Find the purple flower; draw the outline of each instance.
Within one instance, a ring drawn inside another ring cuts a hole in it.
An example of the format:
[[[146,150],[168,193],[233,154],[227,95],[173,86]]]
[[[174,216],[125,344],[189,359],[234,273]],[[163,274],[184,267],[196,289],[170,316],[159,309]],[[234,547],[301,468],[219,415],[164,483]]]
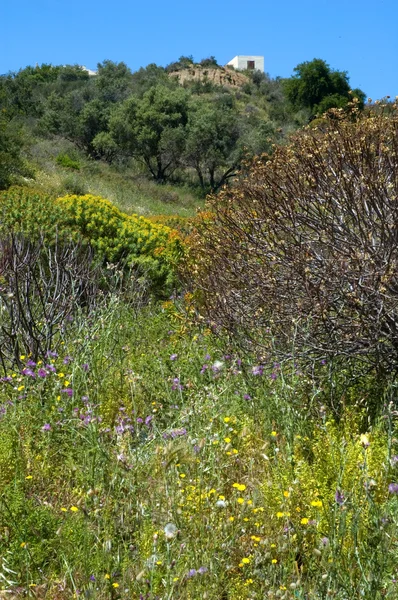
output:
[[[171,388],[174,392],[176,390],[181,391],[183,390],[183,386],[180,383],[180,382],[179,378],[175,378],[173,379],[173,383],[171,387]]]
[[[55,373],[56,372],[56,368],[51,364],[46,364],[45,367],[48,371]]]
[[[395,455],[391,457],[390,461],[392,466],[396,465],[398,462],[398,455]]]
[[[36,362],[32,361],[34,360],[29,359],[26,364],[27,367],[32,367],[32,368],[36,367]]]
[[[42,427],[42,431],[50,431],[51,429],[51,425],[48,423],[47,423]]]
[[[88,372],[89,370],[89,365],[87,363],[83,363],[85,364],[82,364],[82,367],[83,371]]]
[[[208,365],[206,364],[204,364],[201,369],[200,374],[204,374],[207,369],[208,369]]]
[[[50,350],[46,352],[46,356],[47,358],[51,357],[52,358],[58,358],[58,354],[55,352]]]
[[[36,376],[32,369],[28,368],[24,368],[22,371],[22,374],[26,376],[29,376],[35,378]]]
[[[211,359],[211,356],[208,354],[206,354],[204,358],[205,361],[207,361]]]
[[[252,399],[250,395],[248,394],[246,394],[243,396],[244,400],[249,401]]]
[[[276,380],[277,378],[277,373],[274,372],[270,374],[272,375],[270,376],[272,380]]]
[[[44,368],[39,368],[37,373],[39,377],[43,378],[47,377],[48,373],[47,372]]]
[[[143,419],[140,417],[139,416],[136,420],[136,421],[138,424],[142,424],[143,423]]]
[[[324,547],[328,546],[329,542],[329,538],[326,537],[322,537],[320,541],[322,546]]]
[[[170,356],[170,360],[173,361],[175,361],[178,357],[178,355],[177,354],[173,354]]]
[[[72,362],[73,358],[71,356],[67,355],[68,356],[65,356],[63,360],[63,364],[68,365]]]
[[[61,390],[62,393],[66,393],[69,397],[72,397],[73,393],[73,389],[69,387],[67,388],[65,388]]]
[[[145,425],[149,426],[150,425],[152,420],[153,420],[153,416],[152,415],[148,415],[145,419]]]
[[[95,576],[93,575],[90,576],[90,581],[95,582],[96,580]]]
[[[263,375],[264,367],[261,365],[257,365],[252,368],[252,374],[255,376],[259,376]]]
[[[398,483],[390,483],[388,487],[388,490],[390,494],[398,495]]]
[[[335,495],[335,499],[336,503],[340,505],[340,506],[343,505],[345,500],[343,492],[337,489]]]
[[[197,573],[196,569],[190,569],[187,575],[188,579],[189,578],[193,577],[197,575]]]
[[[199,568],[197,572],[200,574],[203,574],[207,572],[209,570],[205,567],[203,566]]]

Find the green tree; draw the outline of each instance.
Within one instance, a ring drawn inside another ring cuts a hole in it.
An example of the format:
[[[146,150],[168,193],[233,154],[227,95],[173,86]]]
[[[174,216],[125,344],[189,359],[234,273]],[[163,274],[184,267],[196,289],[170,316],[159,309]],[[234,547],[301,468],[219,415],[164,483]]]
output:
[[[110,131],[115,141],[126,154],[142,161],[152,176],[159,182],[164,182],[175,170],[181,164],[181,157],[184,150],[186,133],[185,129],[188,118],[188,92],[181,88],[171,90],[163,85],[156,85],[147,91],[141,99],[131,96],[118,108],[114,112],[110,120]]]
[[[131,71],[124,62],[116,63],[110,60],[106,60],[97,64],[98,74],[95,81],[100,99],[106,102],[114,103],[125,99],[130,94],[132,85],[132,75]]]
[[[22,144],[21,138],[16,131],[13,130],[12,125],[4,117],[0,117],[0,189],[6,189],[12,182],[13,177],[16,175],[23,174],[24,170],[24,165],[20,155]]]
[[[209,188],[214,191],[219,188],[231,177],[235,175],[241,156],[238,145],[240,133],[238,121],[238,114],[235,106],[231,104],[230,100],[221,97],[217,100],[211,100],[204,98],[195,98],[190,104],[187,128],[187,138],[184,159],[186,165],[195,168],[202,190]]]
[[[338,108],[346,106],[352,97],[350,95],[350,88],[348,74],[345,72],[332,70],[328,64],[323,60],[319,59],[314,59],[299,64],[294,68],[295,75],[289,79],[284,80],[284,91],[287,98],[295,110],[305,109],[309,109],[313,115],[320,114],[326,110],[334,107]],[[356,98],[364,97],[362,90],[356,90]]]

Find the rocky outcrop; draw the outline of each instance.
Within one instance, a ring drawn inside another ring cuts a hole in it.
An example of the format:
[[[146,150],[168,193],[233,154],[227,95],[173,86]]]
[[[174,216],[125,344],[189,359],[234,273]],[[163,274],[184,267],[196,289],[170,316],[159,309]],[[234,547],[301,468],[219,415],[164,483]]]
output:
[[[170,72],[169,77],[176,77],[181,85],[186,81],[208,81],[215,85],[224,86],[234,88],[241,87],[243,84],[248,82],[248,78],[243,74],[227,67],[221,67],[213,68],[203,67],[199,65],[192,65],[191,67],[178,71]]]

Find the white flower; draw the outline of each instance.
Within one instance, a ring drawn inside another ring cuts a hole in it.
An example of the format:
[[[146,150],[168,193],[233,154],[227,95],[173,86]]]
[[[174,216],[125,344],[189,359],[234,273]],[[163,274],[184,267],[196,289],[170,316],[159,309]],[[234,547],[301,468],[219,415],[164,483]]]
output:
[[[164,529],[165,536],[168,540],[172,539],[177,536],[178,531],[177,526],[172,523],[167,523]]]

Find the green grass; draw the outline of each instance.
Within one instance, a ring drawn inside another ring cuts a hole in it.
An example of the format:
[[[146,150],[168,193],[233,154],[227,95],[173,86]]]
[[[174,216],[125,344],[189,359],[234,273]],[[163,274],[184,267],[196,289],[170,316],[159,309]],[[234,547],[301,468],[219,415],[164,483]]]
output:
[[[326,408],[327,367],[314,381],[289,363],[277,365],[270,359],[260,365],[257,356],[241,353],[206,327],[192,325],[189,298],[183,311],[170,301],[162,306],[151,305],[137,312],[115,297],[87,321],[79,317],[61,333],[54,356],[32,369],[46,368],[46,378],[9,372],[11,380],[0,385],[0,586],[39,598],[63,599],[77,597],[110,599],[241,600],[272,598],[321,600],[331,597],[341,600],[396,598],[397,528],[397,496],[388,492],[388,485],[398,479],[393,457],[398,449],[393,416],[390,411],[363,436],[362,418],[355,407],[347,407],[338,424]]]
[[[76,193],[82,195],[88,193],[101,196],[111,201],[126,214],[138,214],[143,216],[156,215],[177,215],[187,217],[194,216],[197,209],[204,205],[204,201],[199,192],[187,186],[159,185],[149,179],[139,172],[137,166],[118,168],[99,161],[91,161],[82,154],[78,153],[73,146],[64,140],[40,140],[35,143],[30,150],[31,162],[35,169],[35,179],[29,183],[35,186],[41,187],[47,193],[52,193],[60,196],[69,193]],[[68,154],[71,160],[79,164],[80,169],[69,169],[57,163],[57,157]]]

